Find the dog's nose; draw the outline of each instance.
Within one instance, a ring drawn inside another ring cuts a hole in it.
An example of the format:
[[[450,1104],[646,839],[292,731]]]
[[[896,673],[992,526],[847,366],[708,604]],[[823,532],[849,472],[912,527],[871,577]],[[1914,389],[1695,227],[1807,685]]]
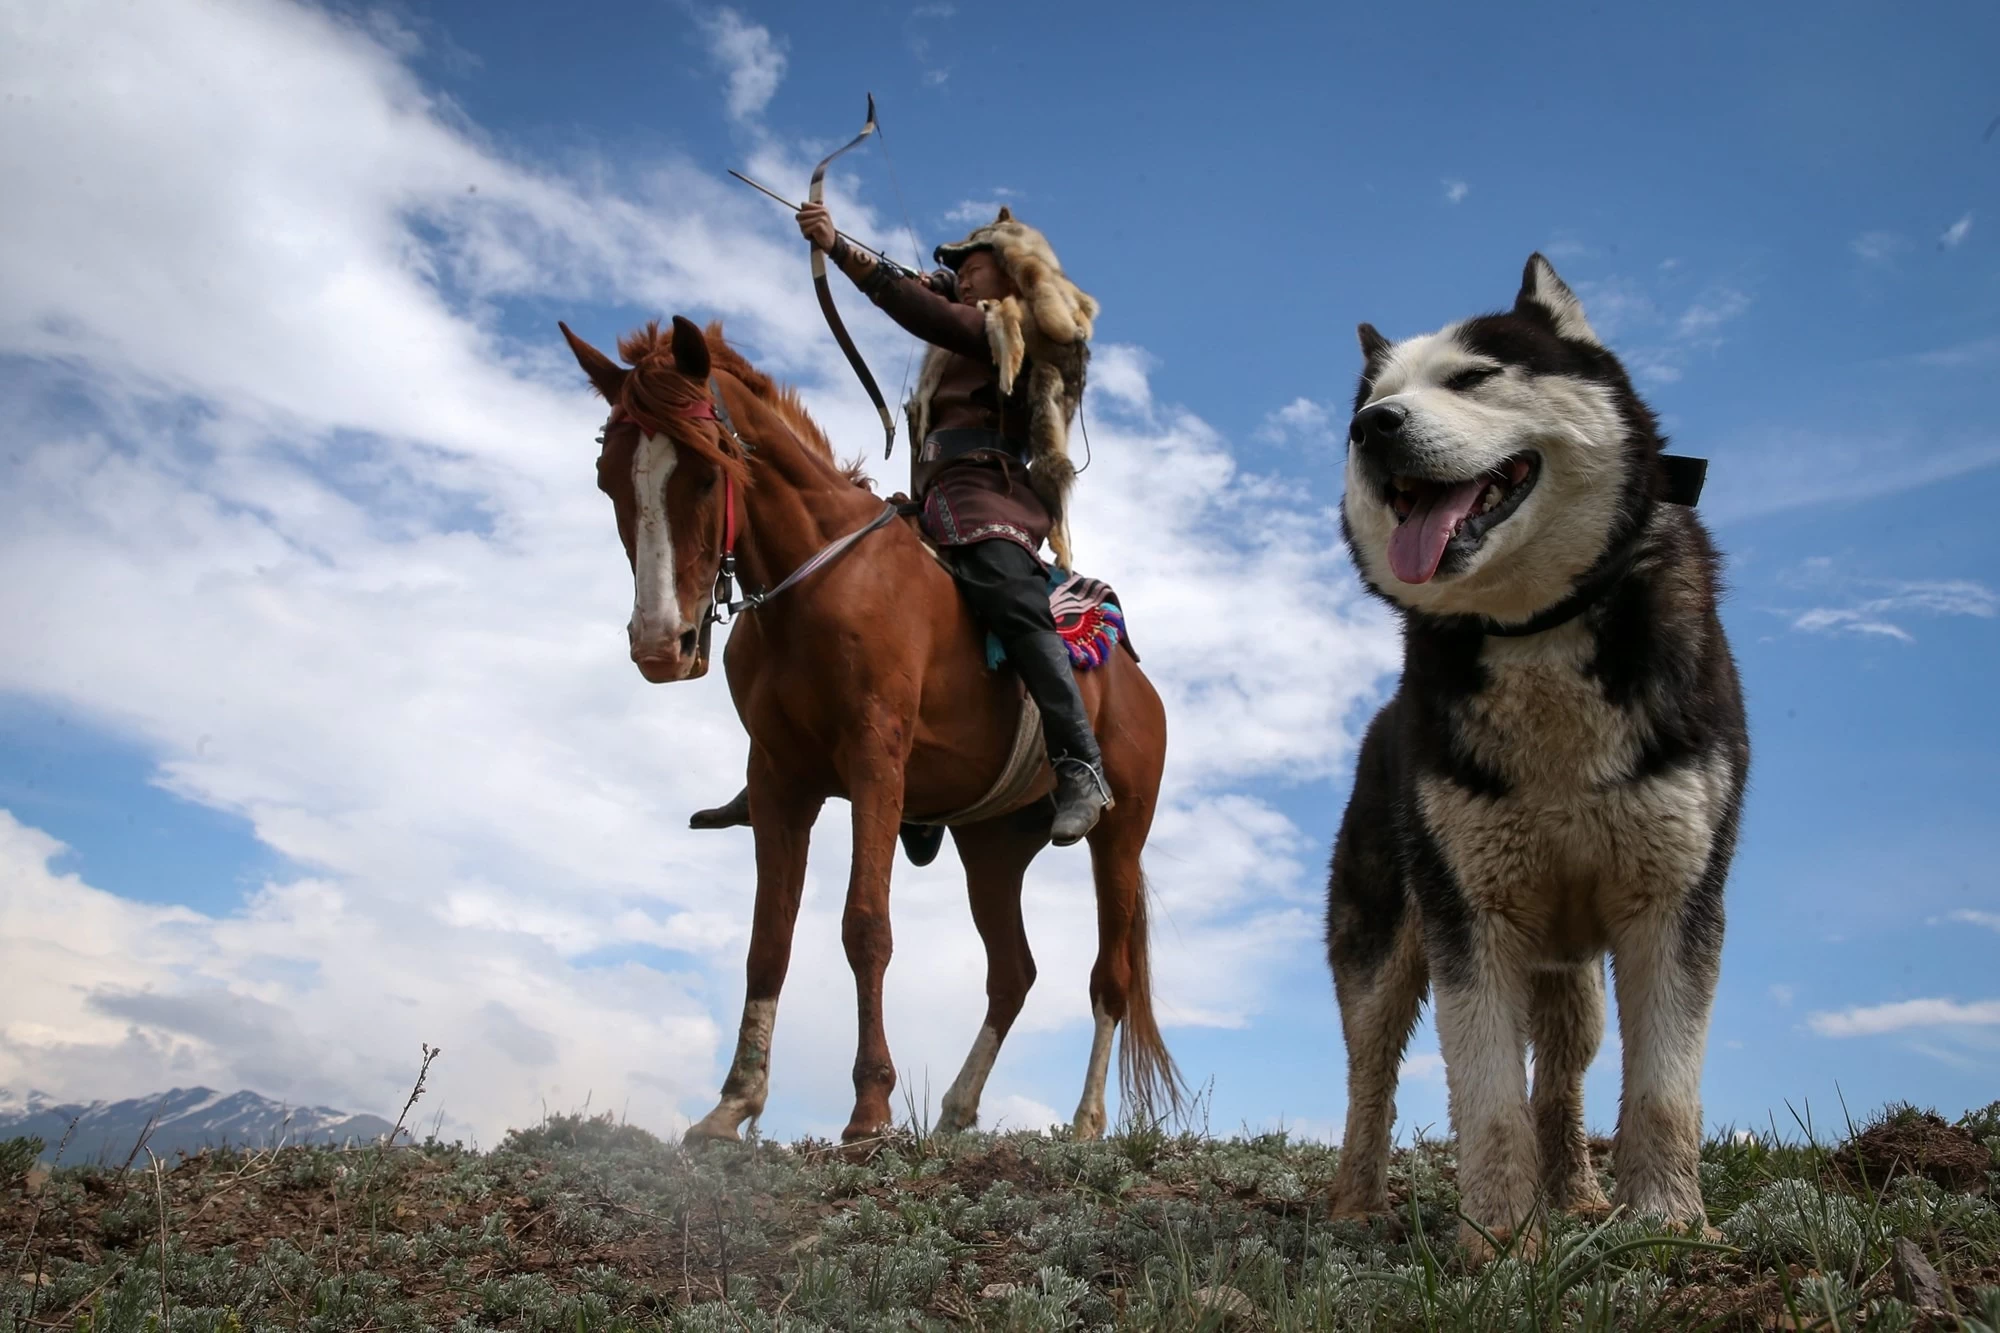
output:
[[[1395,441],[1399,438],[1408,415],[1407,409],[1398,403],[1382,402],[1365,407],[1353,417],[1350,427],[1350,443],[1357,445],[1379,445]]]

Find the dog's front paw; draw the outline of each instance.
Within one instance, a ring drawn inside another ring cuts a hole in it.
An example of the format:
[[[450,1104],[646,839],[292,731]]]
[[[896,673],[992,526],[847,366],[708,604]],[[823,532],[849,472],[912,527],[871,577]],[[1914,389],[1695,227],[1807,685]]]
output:
[[[1532,1224],[1524,1228],[1494,1227],[1483,1231],[1468,1222],[1461,1224],[1459,1235],[1460,1248],[1468,1267],[1480,1267],[1503,1255],[1509,1255],[1524,1262],[1531,1262],[1541,1254],[1542,1240],[1540,1228]]]

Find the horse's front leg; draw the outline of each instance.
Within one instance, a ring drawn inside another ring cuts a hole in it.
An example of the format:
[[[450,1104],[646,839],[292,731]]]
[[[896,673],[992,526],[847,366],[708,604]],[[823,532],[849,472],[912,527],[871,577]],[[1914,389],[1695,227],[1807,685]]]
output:
[[[849,766],[849,786],[853,815],[853,860],[843,922],[843,942],[856,982],[859,1038],[853,1074],[856,1098],[852,1115],[841,1136],[846,1143],[877,1137],[891,1127],[890,1096],[896,1081],[884,1027],[883,984],[892,949],[889,898],[891,874],[903,808],[905,754],[879,752]]]
[[[754,750],[751,767],[751,818],[756,846],[757,882],[751,937],[746,966],[746,997],[735,1052],[716,1108],[687,1130],[686,1141],[737,1140],[741,1123],[760,1116],[768,1093],[769,1060],[777,1002],[788,967],[805,872],[810,834],[822,800],[793,795],[768,772],[762,772]]]

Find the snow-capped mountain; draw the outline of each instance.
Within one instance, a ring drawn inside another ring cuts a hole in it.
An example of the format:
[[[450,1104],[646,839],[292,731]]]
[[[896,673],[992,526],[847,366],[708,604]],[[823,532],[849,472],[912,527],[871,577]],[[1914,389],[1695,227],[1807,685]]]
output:
[[[293,1107],[246,1090],[225,1095],[206,1088],[180,1089],[113,1103],[59,1104],[41,1093],[16,1094],[0,1088],[0,1140],[30,1135],[44,1140],[43,1160],[52,1160],[72,1121],[76,1124],[61,1159],[64,1164],[103,1163],[118,1167],[131,1158],[144,1133],[144,1147],[165,1160],[206,1147],[260,1148],[297,1143],[371,1143],[392,1131],[392,1123],[372,1114],[353,1115],[327,1107]]]

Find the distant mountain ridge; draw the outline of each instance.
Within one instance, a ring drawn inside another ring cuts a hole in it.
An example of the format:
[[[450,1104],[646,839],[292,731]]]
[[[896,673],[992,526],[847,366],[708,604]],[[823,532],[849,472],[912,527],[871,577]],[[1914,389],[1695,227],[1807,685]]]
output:
[[[144,1146],[165,1161],[209,1147],[264,1148],[282,1144],[319,1143],[370,1143],[391,1132],[394,1124],[374,1115],[348,1113],[326,1107],[294,1107],[247,1090],[226,1094],[200,1086],[116,1102],[61,1103],[33,1090],[23,1095],[0,1088],[0,1140],[29,1135],[44,1140],[43,1161],[53,1161],[66,1132],[71,1135],[61,1157],[64,1164],[102,1163],[118,1167],[134,1154],[144,1134]]]

